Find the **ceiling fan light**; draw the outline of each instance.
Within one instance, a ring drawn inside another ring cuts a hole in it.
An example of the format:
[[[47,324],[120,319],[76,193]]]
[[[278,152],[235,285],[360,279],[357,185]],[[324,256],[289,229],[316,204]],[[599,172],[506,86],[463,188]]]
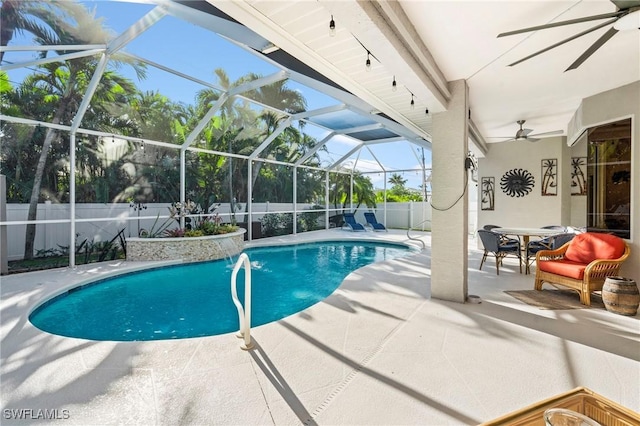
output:
[[[620,31],[636,29],[640,29],[640,9],[630,13],[624,16],[616,21],[613,26],[616,30]]]

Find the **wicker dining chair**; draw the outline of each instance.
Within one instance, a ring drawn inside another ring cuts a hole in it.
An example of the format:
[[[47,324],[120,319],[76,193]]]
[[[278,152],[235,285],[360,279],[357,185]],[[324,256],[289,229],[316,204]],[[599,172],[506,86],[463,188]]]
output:
[[[499,276],[499,267],[505,257],[511,255],[517,257],[519,261],[520,273],[522,273],[522,259],[521,246],[519,240],[515,240],[510,243],[505,243],[501,242],[501,236],[494,232],[482,229],[477,231],[484,248],[484,252],[479,269],[481,269],[489,253],[494,255],[496,259],[496,272]]]

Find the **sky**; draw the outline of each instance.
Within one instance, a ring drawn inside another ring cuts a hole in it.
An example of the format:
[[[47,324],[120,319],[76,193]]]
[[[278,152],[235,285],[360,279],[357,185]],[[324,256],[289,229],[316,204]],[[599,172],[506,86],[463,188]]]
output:
[[[278,71],[278,68],[212,32],[170,16],[166,16],[125,47],[125,51],[205,81],[216,84],[219,80],[213,71],[218,68],[223,68],[232,82],[250,72],[266,76]],[[203,86],[154,67],[148,67],[146,80],[138,80],[131,68],[123,67],[117,71],[134,80],[141,90],[157,91],[175,101],[193,105],[197,93]],[[371,149],[372,153],[363,149],[357,161],[357,168],[363,171],[378,170],[376,159],[388,169],[413,169],[420,166],[423,151],[408,143],[376,144]],[[154,5],[137,3],[133,1],[102,1],[82,2],[99,17],[104,17],[104,25],[119,35],[152,9]],[[301,92],[307,101],[307,110],[338,104],[337,101],[308,87],[290,81],[287,86]],[[353,142],[345,137],[333,139],[327,146],[330,153],[321,153],[323,164],[329,164],[345,155],[353,146]],[[418,188],[422,181],[422,172],[399,172],[407,181],[406,187]],[[34,59],[37,52],[6,52],[5,59],[12,62]],[[327,134],[326,130],[315,126],[305,125],[305,132],[319,140]],[[378,188],[383,188],[384,178],[382,173],[367,174]],[[31,45],[30,37],[17,36],[9,45]],[[12,81],[20,81],[26,73],[20,70],[8,73]],[[428,168],[431,163],[431,151],[424,150],[425,162]]]

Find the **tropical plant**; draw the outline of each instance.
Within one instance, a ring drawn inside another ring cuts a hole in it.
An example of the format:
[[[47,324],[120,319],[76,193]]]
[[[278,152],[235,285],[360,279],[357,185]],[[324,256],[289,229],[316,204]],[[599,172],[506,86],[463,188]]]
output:
[[[343,168],[343,173],[335,173],[330,174],[329,185],[329,195],[330,201],[333,205],[334,209],[344,211],[351,202],[350,198],[351,188],[351,178],[353,178],[353,193],[354,213],[363,204],[369,208],[376,207],[376,195],[370,178],[357,171],[354,172],[353,175],[345,173],[347,170]]]
[[[163,223],[158,223],[159,219],[159,214],[149,230],[142,229],[139,236],[146,238],[177,237],[194,237],[210,235],[216,235],[234,232],[239,228],[236,226],[222,223],[222,217],[214,211],[220,206],[220,204],[214,205],[209,212],[205,213],[200,205],[188,199],[185,203],[175,202],[168,207],[170,215]],[[179,226],[171,228],[177,224]]]
[[[59,33],[60,29],[65,27],[65,23],[86,13],[86,9],[78,3],[67,1],[55,1],[46,2],[34,0],[3,0],[0,9],[0,46],[7,46],[16,33],[21,34],[28,32],[38,39],[45,40],[55,38]],[[92,32],[78,31],[73,35],[81,44],[90,43]],[[4,57],[4,51],[0,51],[0,63]]]
[[[42,104],[49,107],[37,119],[55,124],[68,123],[77,118],[78,108],[88,88],[90,79],[96,69],[97,60],[91,56],[72,60],[52,62],[40,65],[39,72],[26,77],[23,86],[45,94]],[[65,14],[44,13],[38,8],[32,8],[27,11],[46,23],[47,29],[35,35],[35,42],[45,45],[67,45],[87,43],[106,43],[112,36],[111,32],[104,28],[99,20],[81,4],[71,2],[65,6]],[[113,111],[108,107],[119,102],[126,104],[126,96],[135,91],[135,86],[128,80],[108,70],[102,76],[101,82],[95,92],[91,108],[86,111],[86,119],[91,120],[100,117],[113,117]],[[32,221],[36,218],[38,202],[42,195],[41,189],[48,158],[54,141],[62,142],[59,132],[52,127],[48,127],[39,150],[39,156],[33,176],[33,184],[30,196],[30,205],[27,219]],[[28,224],[26,228],[24,258],[28,259],[32,258],[35,235],[35,224]],[[142,66],[134,66],[139,76],[145,75]],[[31,1],[26,6],[18,8],[23,11],[33,5]]]
[[[404,189],[405,185],[407,181],[403,176],[397,173],[393,173],[389,179],[388,182],[392,185],[392,189],[395,188],[399,188]]]

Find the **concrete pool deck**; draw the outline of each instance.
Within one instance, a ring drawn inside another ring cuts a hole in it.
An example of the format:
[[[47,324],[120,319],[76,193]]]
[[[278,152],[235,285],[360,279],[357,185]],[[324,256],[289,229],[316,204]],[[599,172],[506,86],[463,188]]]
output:
[[[448,302],[430,298],[430,234],[413,231],[428,245],[420,254],[370,265],[349,275],[335,293],[319,304],[282,320],[252,329],[255,350],[242,352],[239,339],[231,334],[201,338],[147,342],[100,342],[56,336],[38,330],[29,323],[28,314],[48,295],[81,282],[149,265],[142,262],[112,262],[2,277],[0,341],[2,424],[45,424],[53,421],[32,420],[35,416],[54,415],[60,424],[92,424],[341,425],[401,424],[442,425],[477,424],[582,385],[632,410],[640,412],[640,314],[630,318],[599,309],[541,310],[510,297],[504,290],[533,290],[533,275],[518,274],[517,261],[506,259],[498,277],[492,260],[478,272],[481,255],[473,238],[469,245],[469,294],[481,296],[482,304]],[[255,241],[252,245],[349,238],[408,242],[405,230],[382,233],[329,230]]]

